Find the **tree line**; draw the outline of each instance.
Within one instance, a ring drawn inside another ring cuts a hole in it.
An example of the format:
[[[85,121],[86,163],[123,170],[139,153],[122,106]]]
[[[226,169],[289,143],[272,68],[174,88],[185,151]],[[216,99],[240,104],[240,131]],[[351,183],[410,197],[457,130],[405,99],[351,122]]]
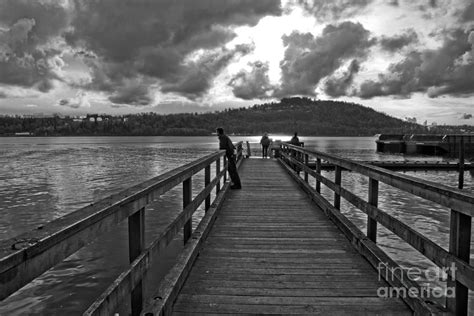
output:
[[[429,128],[415,123],[401,120],[358,104],[339,101],[318,100],[297,97],[293,98],[285,98],[277,102],[261,104],[248,107],[235,108],[209,113],[188,113],[163,115],[155,113],[144,113],[119,116],[105,115],[88,115],[86,119],[79,120],[68,117],[62,117],[56,116],[44,118],[26,117],[0,117],[0,136],[11,136],[17,133],[29,133],[35,136],[198,136],[211,135],[218,126],[224,127],[227,133],[232,133],[246,135],[259,135],[264,132],[290,134],[298,130],[300,135],[315,136],[371,136],[375,134],[440,133],[459,133],[464,130],[473,128],[469,126],[438,126]]]

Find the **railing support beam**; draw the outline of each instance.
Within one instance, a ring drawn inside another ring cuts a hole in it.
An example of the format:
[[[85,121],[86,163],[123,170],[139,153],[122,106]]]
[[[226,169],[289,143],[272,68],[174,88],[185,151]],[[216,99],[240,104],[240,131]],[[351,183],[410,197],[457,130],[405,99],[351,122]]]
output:
[[[451,209],[450,230],[449,252],[466,262],[469,263],[470,259],[470,253],[471,231],[472,222],[471,217]],[[455,298],[447,298],[446,304],[448,309],[458,315],[467,315],[468,311],[469,289],[464,285],[455,279],[455,271],[451,271],[453,274],[448,278],[447,287],[455,289]]]
[[[368,203],[376,207],[378,206],[378,197],[379,185],[379,181],[378,181],[371,178],[369,180],[369,184]],[[368,238],[374,242],[376,242],[377,238],[377,221],[369,216],[368,215],[367,228],[367,234]]]
[[[206,188],[210,183],[211,179],[211,170],[210,165],[209,165],[205,167],[204,182]],[[210,194],[206,197],[205,202],[205,211],[206,211],[210,208],[211,200],[211,196]]]
[[[129,247],[129,259],[131,263],[140,255],[144,248],[145,244],[145,208],[142,208],[128,218]],[[141,280],[135,287],[132,291],[130,295],[131,301],[131,316],[139,315],[143,307],[143,285]]]
[[[335,184],[340,187],[341,183],[342,175],[342,168],[339,166],[335,166]],[[340,210],[340,194],[334,192],[334,207],[339,210]]]
[[[304,154],[304,163],[307,167],[308,166],[309,156],[308,154]],[[304,181],[307,182],[308,182],[308,173],[306,170],[304,173]]]
[[[220,171],[220,161],[221,161],[219,157],[216,161],[216,175],[220,173],[221,169]],[[216,196],[219,193],[220,189],[220,180],[219,180],[216,185]]]
[[[320,175],[321,173],[321,160],[322,159],[318,158],[316,160],[316,173]],[[319,193],[320,193],[321,189],[321,183],[317,178],[316,183],[316,192]]]
[[[191,203],[192,199],[192,179],[191,177],[183,181],[183,210]],[[188,241],[191,236],[192,232],[192,216],[184,225],[183,229],[183,233],[184,245]]]

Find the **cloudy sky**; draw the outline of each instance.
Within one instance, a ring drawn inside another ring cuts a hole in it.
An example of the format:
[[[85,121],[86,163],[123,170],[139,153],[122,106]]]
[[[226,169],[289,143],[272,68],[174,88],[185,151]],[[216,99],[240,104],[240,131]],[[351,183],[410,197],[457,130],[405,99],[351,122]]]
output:
[[[33,113],[132,113],[153,111],[162,113],[216,110],[229,107],[238,107],[277,100],[282,97],[299,96],[356,102],[397,117],[416,117],[419,122],[457,124],[474,124],[474,4],[471,0],[292,0],[288,1],[256,0],[0,0],[0,114]]]

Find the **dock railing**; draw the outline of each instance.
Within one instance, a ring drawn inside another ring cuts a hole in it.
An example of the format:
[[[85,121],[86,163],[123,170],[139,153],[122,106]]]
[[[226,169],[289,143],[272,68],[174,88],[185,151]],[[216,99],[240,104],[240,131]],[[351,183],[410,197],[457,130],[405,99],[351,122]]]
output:
[[[143,305],[142,281],[153,260],[163,253],[164,248],[183,230],[184,244],[188,242],[192,232],[192,216],[203,202],[205,211],[211,209],[211,193],[215,189],[215,201],[222,196],[224,190],[230,185],[226,182],[227,162],[224,149],[190,163],[103,199],[48,223],[34,230],[7,240],[0,241],[0,300],[4,299],[97,238],[114,229],[124,220],[128,219],[129,249],[130,264],[94,303],[85,311],[84,315],[111,315],[124,299],[130,297],[131,303],[132,315],[139,315]],[[183,210],[145,249],[145,207],[160,196],[182,183],[183,201]],[[193,199],[192,187],[193,175],[204,170],[204,187]],[[242,158],[242,141],[236,144],[238,164]],[[211,168],[214,164],[216,176],[211,180]]]
[[[458,189],[420,179],[366,164],[359,163],[328,154],[283,143],[281,161],[303,188],[346,235],[357,249],[392,287],[409,289],[408,295],[402,297],[416,314],[452,312],[458,315],[468,315],[468,291],[474,289],[474,269],[470,262],[471,224],[474,213],[474,196]],[[445,249],[411,227],[378,207],[379,183],[380,182],[451,209],[449,240],[449,251]],[[446,307],[439,306],[420,296],[422,289],[418,283],[411,279],[406,270],[401,267],[377,246],[377,223],[379,223],[406,242],[448,274],[447,287],[455,290],[452,296],[446,298]],[[367,200],[361,198],[341,186],[342,169],[363,175],[369,178]],[[340,212],[341,196],[367,215],[367,230],[365,234]],[[322,160],[335,166],[334,181],[321,175],[321,166]],[[321,194],[321,183],[334,192],[334,200],[332,206]],[[315,177],[315,187],[310,186],[308,180],[309,176]],[[315,159],[316,169],[311,169],[307,164]],[[380,268],[384,268],[384,273],[380,273]],[[302,171],[302,178],[298,175]]]

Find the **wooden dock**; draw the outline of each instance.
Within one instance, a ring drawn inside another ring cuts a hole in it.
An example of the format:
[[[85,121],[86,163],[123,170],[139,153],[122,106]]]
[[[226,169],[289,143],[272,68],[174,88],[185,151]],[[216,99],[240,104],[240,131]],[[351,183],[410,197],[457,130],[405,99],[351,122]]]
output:
[[[276,160],[246,159],[242,165],[240,174],[244,185],[243,190],[232,190],[225,199],[221,210],[173,307],[174,314],[278,314],[325,314],[329,313],[359,315],[378,314],[393,315],[412,314],[410,310],[401,299],[391,298],[385,299],[377,296],[377,288],[389,286],[385,281],[380,281],[375,269],[357,253],[348,240],[290,177]]]
[[[154,316],[176,314],[222,314],[397,315],[404,314],[427,315],[473,315],[474,308],[469,305],[469,290],[474,290],[474,266],[470,263],[472,223],[474,212],[474,196],[461,190],[375,166],[288,144],[281,143],[279,159],[243,159],[241,141],[237,146],[237,155],[243,190],[230,190],[225,151],[218,151],[105,198],[23,234],[0,242],[0,300],[6,298],[89,243],[100,240],[101,236],[120,226],[123,221],[128,221],[129,249],[129,264],[107,288],[85,311],[83,315],[113,315],[129,298],[131,315]],[[378,206],[379,183],[434,203],[450,209],[449,250],[443,247]],[[443,294],[443,304],[423,295],[424,286],[377,245],[378,226],[382,226],[447,273],[446,286],[453,295]],[[182,186],[182,209],[172,221],[145,245],[146,207],[165,193],[178,186]],[[169,244],[178,237],[183,238],[184,245],[173,266],[156,286],[147,293],[144,286],[149,268],[162,259]],[[349,171],[367,178],[368,196],[362,197],[344,187],[342,179]],[[363,232],[341,212],[341,198],[367,215],[367,229]],[[193,217],[202,205],[206,212],[193,232],[192,226]],[[335,197],[330,202],[320,194],[322,186],[332,191]],[[320,173],[325,163],[334,165],[334,173]],[[203,181],[202,185],[192,185],[196,181]]]

